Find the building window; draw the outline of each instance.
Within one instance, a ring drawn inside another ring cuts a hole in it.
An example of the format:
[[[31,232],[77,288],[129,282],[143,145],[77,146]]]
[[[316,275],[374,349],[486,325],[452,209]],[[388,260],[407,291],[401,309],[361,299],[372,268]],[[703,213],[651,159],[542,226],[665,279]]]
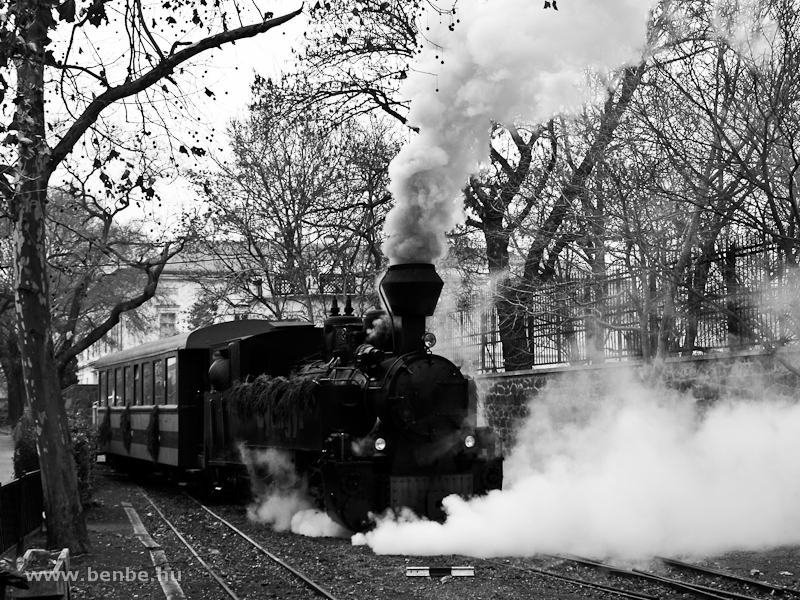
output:
[[[275,274],[272,280],[272,284],[274,295],[279,296],[286,296],[295,294],[295,286],[293,281],[288,276],[281,274]]]
[[[177,320],[177,314],[174,312],[161,312],[159,315],[159,330],[161,338],[169,337],[174,335],[178,332],[176,326]]]

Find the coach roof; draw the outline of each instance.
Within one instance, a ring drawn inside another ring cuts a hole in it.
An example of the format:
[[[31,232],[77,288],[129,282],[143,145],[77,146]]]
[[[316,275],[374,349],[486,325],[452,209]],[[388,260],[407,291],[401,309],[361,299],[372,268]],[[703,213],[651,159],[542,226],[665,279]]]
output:
[[[190,333],[184,333],[143,344],[98,358],[92,366],[96,368],[102,368],[110,365],[129,362],[145,357],[157,355],[183,349],[200,349],[207,348],[235,340],[248,338],[253,336],[280,330],[314,328],[311,323],[296,321],[281,321],[249,320],[245,319],[216,324],[196,330]]]

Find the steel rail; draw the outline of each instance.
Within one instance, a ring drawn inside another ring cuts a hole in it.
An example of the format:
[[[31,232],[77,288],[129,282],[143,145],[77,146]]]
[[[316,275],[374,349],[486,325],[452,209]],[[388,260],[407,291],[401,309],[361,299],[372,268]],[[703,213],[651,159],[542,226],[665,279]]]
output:
[[[748,585],[769,593],[788,593],[800,595],[800,590],[743,577],[738,576],[724,571],[663,557],[655,557],[660,561],[666,565],[673,568],[686,571],[699,573],[721,578],[744,585]]]
[[[250,537],[223,518],[218,515],[188,493],[184,492],[185,496],[193,501],[205,511],[244,539],[270,559],[297,577],[310,589],[319,595],[330,600],[336,600],[338,599],[325,589],[320,586],[299,570],[286,563],[263,547]]]
[[[628,569],[617,567],[597,561],[573,556],[553,556],[562,560],[566,560],[621,576],[635,577],[666,586],[681,592],[689,593],[704,600],[759,600],[754,597],[719,589],[686,582],[658,575],[637,569]]]
[[[178,538],[189,550],[192,554],[217,582],[231,599],[236,600],[240,599],[231,588],[214,571],[199,555],[194,548],[177,529],[152,500],[140,487],[139,491],[142,495],[159,515],[164,522],[168,525]]]
[[[659,597],[641,592],[632,591],[590,581],[572,577],[533,567],[523,567],[501,563],[495,560],[489,559],[483,559],[486,561],[504,567],[508,567],[530,573],[544,576],[574,584],[579,586],[607,592],[636,600],[659,600]]]

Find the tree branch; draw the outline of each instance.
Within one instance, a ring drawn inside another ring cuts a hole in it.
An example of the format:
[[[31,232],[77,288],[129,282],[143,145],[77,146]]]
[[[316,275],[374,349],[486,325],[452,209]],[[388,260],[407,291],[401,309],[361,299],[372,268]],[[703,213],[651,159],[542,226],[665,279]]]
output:
[[[94,99],[68,130],[53,150],[48,167],[50,174],[63,161],[83,135],[96,121],[102,111],[115,102],[143,91],[170,74],[180,65],[206,50],[217,48],[225,44],[252,37],[285,23],[300,14],[302,8],[291,13],[260,23],[242,27],[210,36],[166,58],[140,77],[109,89]]]
[[[119,323],[122,313],[135,309],[142,305],[155,295],[160,277],[169,260],[183,249],[183,242],[174,248],[167,244],[162,251],[159,260],[146,268],[148,279],[141,294],[133,298],[120,302],[114,306],[108,318],[90,331],[86,336],[73,345],[66,348],[55,357],[57,367],[60,375],[69,361],[101,339],[110,330]]]

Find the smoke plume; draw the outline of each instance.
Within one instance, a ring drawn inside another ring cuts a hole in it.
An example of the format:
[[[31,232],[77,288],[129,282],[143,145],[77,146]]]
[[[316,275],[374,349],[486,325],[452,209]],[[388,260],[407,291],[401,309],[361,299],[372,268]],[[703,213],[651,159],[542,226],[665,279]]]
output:
[[[596,93],[584,84],[586,68],[594,68],[602,72],[641,60],[650,3],[644,0],[619,0],[563,1],[557,10],[543,10],[541,3],[524,0],[460,0],[454,14],[428,18],[429,30],[422,31],[427,41],[402,90],[405,97],[412,99],[408,122],[420,131],[390,164],[391,192],[397,203],[386,219],[384,251],[392,263],[434,262],[446,252],[445,234],[463,219],[460,192],[469,177],[488,156],[491,121],[512,123],[518,119],[537,123],[596,99]]]
[[[252,492],[255,499],[248,508],[247,514],[250,520],[271,526],[276,531],[288,531],[310,537],[345,537],[351,533],[332,521],[326,514],[316,509],[314,503],[307,490],[307,482],[296,472],[295,467],[288,453],[273,449],[260,450],[247,448],[242,444],[239,449],[243,462],[247,467],[250,478]]]
[[[443,524],[414,519],[408,515],[382,519],[373,531],[353,537],[353,544],[369,544],[376,553],[428,555],[465,554],[482,557],[558,553],[637,559],[658,555],[695,554],[800,543],[800,404],[783,399],[738,399],[705,407],[690,396],[663,389],[658,392],[623,378],[616,370],[606,385],[608,396],[594,400],[555,393],[541,395],[530,403],[530,417],[516,437],[520,441],[506,461],[504,489],[468,501],[452,495],[443,501],[448,517]]]

